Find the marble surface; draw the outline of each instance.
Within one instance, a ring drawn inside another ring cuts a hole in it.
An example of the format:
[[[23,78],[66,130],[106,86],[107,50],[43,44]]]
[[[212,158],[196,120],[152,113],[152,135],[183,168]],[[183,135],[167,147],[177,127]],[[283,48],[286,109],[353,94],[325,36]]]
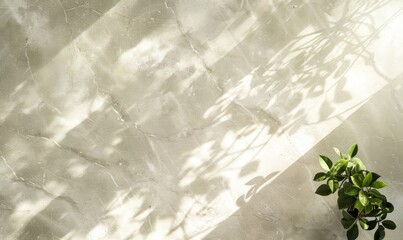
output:
[[[360,147],[360,155],[368,167],[379,173],[390,186],[384,190],[397,210],[389,216],[398,224],[398,229],[387,232],[387,239],[399,239],[403,232],[403,165],[403,69],[403,1],[394,0],[339,1],[331,0],[175,0],[0,0],[0,239],[11,239],[146,239],[150,240],[171,239],[241,240],[248,239],[345,239],[334,197],[321,197],[314,194],[317,184],[312,182],[313,174],[320,170],[316,158],[318,154],[331,154],[333,145],[344,149],[356,142]],[[371,239],[371,233],[361,232],[360,239]]]

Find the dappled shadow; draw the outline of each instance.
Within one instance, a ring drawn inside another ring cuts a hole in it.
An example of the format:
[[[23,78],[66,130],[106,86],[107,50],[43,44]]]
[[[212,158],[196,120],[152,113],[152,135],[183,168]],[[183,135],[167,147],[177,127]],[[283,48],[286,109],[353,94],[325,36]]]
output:
[[[3,44],[3,54],[9,55],[8,57],[17,59],[17,61],[24,61],[25,55],[25,48],[28,44],[28,53],[31,59],[31,66],[33,71],[38,70],[54,58],[57,54],[74,40],[78,36],[98,20],[119,2],[115,0],[91,0],[67,1],[63,0],[49,1],[10,1],[6,0],[1,3],[1,19],[0,40]],[[7,61],[2,64],[1,68],[10,67],[15,61]]]
[[[211,6],[191,4],[187,2],[138,1],[134,3],[122,0],[114,5],[101,5],[110,10],[96,20],[77,10],[77,23],[87,21],[86,25],[74,27],[77,32],[60,36],[62,44],[48,51],[39,49],[39,54],[47,54],[42,60],[36,59],[30,40],[20,44],[17,71],[8,65],[1,69],[8,77],[4,82],[1,121],[0,131],[1,185],[0,196],[3,220],[9,224],[1,228],[0,235],[12,239],[105,239],[177,239],[200,238],[239,207],[238,219],[252,209],[261,209],[255,203],[262,192],[267,192],[268,202],[284,199],[298,201],[297,189],[311,186],[308,180],[301,183],[295,179],[309,179],[308,172],[280,175],[288,179],[280,188],[266,188],[299,154],[291,137],[302,125],[313,125],[334,118],[341,120],[343,112],[364,102],[368,96],[353,97],[347,73],[357,61],[366,61],[374,71],[379,72],[368,47],[383,27],[373,28],[371,13],[384,6],[386,1],[359,4],[345,3],[309,3],[295,2],[272,4],[265,1],[216,3]],[[290,218],[297,218],[299,214],[295,206],[291,209],[281,207],[270,210],[275,214],[284,214],[285,218],[271,217],[271,213],[252,211],[258,219],[268,219],[267,232],[258,232],[260,238],[277,236],[276,224]],[[213,235],[226,237],[244,230],[232,225],[232,218],[218,226]],[[261,228],[248,219],[243,219],[251,230]],[[51,21],[58,28],[57,22],[64,20],[64,15],[53,9],[60,20]],[[64,31],[70,31],[75,22],[67,20],[69,27],[59,27]],[[0,30],[10,32],[17,26],[7,25]],[[248,186],[237,189],[240,182],[248,182]],[[386,75],[377,73],[382,80],[390,81]],[[10,34],[21,41],[22,33]],[[290,189],[296,190],[294,195],[288,196]],[[193,17],[192,12],[197,10],[198,15]],[[47,43],[39,37],[40,44]],[[4,42],[12,42],[8,37]]]
[[[319,184],[312,181],[315,173],[321,171],[317,159],[319,154],[327,155],[335,161],[338,159],[332,149],[333,145],[345,151],[350,144],[357,142],[359,146],[359,156],[365,163],[368,169],[380,173],[384,181],[388,183],[390,188],[381,189],[388,197],[389,201],[395,204],[395,209],[401,209],[403,204],[402,199],[402,188],[400,173],[403,169],[399,163],[399,159],[403,158],[403,152],[401,148],[403,129],[393,127],[401,125],[403,118],[403,111],[395,111],[403,100],[402,83],[403,75],[401,75],[376,94],[364,105],[336,129],[272,181],[265,181],[258,191],[252,186],[253,196],[247,194],[238,200],[239,210],[226,220],[214,227],[214,230],[203,239],[279,239],[345,239],[345,232],[340,223],[341,213],[337,208],[336,196],[323,197],[313,194]],[[403,215],[397,211],[389,216],[399,225],[403,224]],[[400,238],[401,230],[387,231],[387,237],[391,239]],[[361,231],[360,239],[371,239],[373,232]],[[395,94],[401,97],[394,98]],[[345,136],[350,136],[346,141]],[[244,201],[245,197],[251,198]]]

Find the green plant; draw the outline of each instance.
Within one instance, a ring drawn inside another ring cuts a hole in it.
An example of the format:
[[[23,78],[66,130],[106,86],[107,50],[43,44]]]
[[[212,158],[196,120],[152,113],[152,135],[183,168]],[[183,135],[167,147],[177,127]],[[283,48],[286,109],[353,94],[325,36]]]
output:
[[[337,192],[338,196],[337,202],[338,208],[342,210],[342,216],[341,223],[347,231],[347,236],[348,240],[352,240],[357,238],[359,234],[358,224],[364,230],[371,230],[377,228],[374,234],[374,239],[379,240],[385,238],[385,229],[396,229],[396,224],[392,221],[386,219],[388,213],[393,212],[394,208],[392,203],[388,202],[386,196],[376,190],[388,186],[383,182],[377,179],[381,177],[377,173],[368,171],[362,161],[356,157],[358,150],[357,144],[353,144],[349,149],[348,154],[341,153],[339,149],[335,148],[334,149],[340,159],[334,163],[328,157],[320,155],[319,160],[320,166],[328,172],[320,172],[315,175],[314,181],[327,181],[327,183],[319,186],[315,193],[322,196],[326,196],[331,194]]]

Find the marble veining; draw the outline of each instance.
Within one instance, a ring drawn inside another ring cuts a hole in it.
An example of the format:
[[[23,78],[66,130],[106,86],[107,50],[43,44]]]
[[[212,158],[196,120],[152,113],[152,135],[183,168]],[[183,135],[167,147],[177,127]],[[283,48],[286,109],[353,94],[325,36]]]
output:
[[[387,232],[388,239],[399,239],[403,231],[402,196],[403,189],[401,160],[403,156],[403,78],[401,66],[403,61],[403,2],[395,0],[338,1],[328,0],[112,0],[1,0],[0,5],[0,197],[0,239],[109,239],[145,239],[150,240],[173,239],[235,240],[288,239],[345,239],[334,197],[324,198],[313,194],[317,186],[312,180],[319,168],[316,158],[318,154],[331,154],[333,145],[343,149],[356,142],[360,147],[360,155],[368,167],[381,174],[389,186],[385,191],[397,210],[390,216],[398,225],[397,230]],[[359,239],[371,239],[371,233],[361,232]]]

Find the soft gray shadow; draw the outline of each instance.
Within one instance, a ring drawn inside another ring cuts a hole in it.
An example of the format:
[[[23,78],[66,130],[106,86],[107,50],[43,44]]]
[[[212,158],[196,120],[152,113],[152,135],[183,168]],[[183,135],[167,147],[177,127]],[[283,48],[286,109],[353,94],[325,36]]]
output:
[[[289,112],[304,100],[324,94],[324,79],[332,74],[341,79],[336,85],[340,93],[323,104],[320,121],[327,119],[334,110],[329,101],[344,102],[353,97],[342,91],[344,84],[343,75],[353,63],[345,59],[347,54],[360,55],[371,38],[346,45],[339,55],[328,62],[322,61],[329,51],[346,42],[345,37],[354,35],[354,30],[369,13],[384,3],[364,4],[357,12],[344,16],[336,23],[329,22],[325,14],[336,5],[329,1],[325,9],[311,3],[300,9],[284,3],[272,11],[258,15],[259,26],[236,46],[197,76],[200,61],[181,69],[175,63],[198,55],[193,48],[194,32],[183,32],[177,29],[179,37],[173,38],[174,48],[164,42],[156,52],[166,52],[162,59],[150,59],[145,69],[138,69],[126,79],[120,79],[114,68],[121,53],[133,48],[145,37],[160,30],[166,22],[176,22],[176,16],[161,2],[143,0],[133,4],[126,10],[136,16],[117,16],[127,20],[127,26],[117,26],[105,34],[111,39],[90,62],[92,73],[91,78],[77,77],[72,83],[82,83],[91,90],[81,101],[105,100],[105,105],[94,111],[57,141],[48,136],[47,127],[61,116],[42,104],[25,111],[24,101],[14,101],[7,116],[2,120],[0,130],[0,144],[3,157],[1,195],[1,219],[8,224],[0,229],[3,236],[19,239],[42,238],[61,238],[77,231],[82,237],[97,226],[108,226],[111,234],[123,228],[129,229],[129,240],[152,234],[154,225],[159,221],[171,221],[169,234],[180,231],[186,240],[195,234],[186,232],[186,220],[194,218],[202,218],[211,211],[210,203],[228,189],[228,180],[224,174],[211,177],[211,173],[220,173],[252,147],[256,152],[239,170],[239,177],[253,174],[260,165],[254,158],[267,144],[257,140],[262,136],[281,135],[280,126],[297,129],[301,124],[293,124],[310,110],[304,109],[297,113]],[[302,214],[296,201],[315,202],[319,205],[309,205],[320,223],[327,224],[337,218],[326,215],[331,208],[321,209],[322,203],[312,195],[298,195],[303,189],[312,190],[310,171],[301,171],[310,163],[307,154],[306,165],[302,159],[273,182],[267,183],[275,176],[257,177],[249,182],[252,186],[249,192],[237,201],[241,209],[215,229],[206,239],[255,236],[259,239],[285,235],[305,234],[314,238],[328,236],[329,232],[318,227],[311,229],[309,218]],[[35,49],[35,42],[23,26],[10,19],[2,29],[1,40],[9,45],[10,62],[1,66],[1,73],[8,73],[6,80],[1,82],[4,103],[11,94],[29,102],[29,94],[37,91],[35,84],[29,85],[30,69],[34,73],[55,57],[69,43],[98,19],[118,2],[99,2],[95,0],[71,10],[74,19],[67,18],[57,0],[49,3],[52,8],[50,30],[58,39],[46,50]],[[260,98],[261,108],[248,107],[244,98],[233,100],[224,93],[252,72],[256,75],[250,87]],[[302,47],[303,52],[280,64],[280,60],[291,52],[292,43],[307,36],[298,36],[309,25],[318,30],[314,38]],[[220,32],[243,23],[255,10],[240,10],[238,3],[228,6],[242,13],[239,17],[228,16],[234,26],[220,26]],[[198,154],[201,146],[206,146],[209,155],[197,161],[197,168],[185,162]],[[175,221],[179,210],[187,199],[199,200],[185,212],[181,221]],[[287,91],[293,74],[299,77],[294,84],[296,92],[274,99],[275,93]],[[258,48],[239,57],[246,45],[264,46],[270,54],[258,55]],[[18,225],[18,220],[27,217],[25,210],[28,205],[41,210],[33,213],[26,225]],[[276,108],[288,102],[286,114],[277,113],[264,102],[274,100]],[[230,149],[243,140],[242,136],[254,134],[252,140],[235,151]],[[237,132],[236,136],[224,148],[222,144],[227,132]],[[56,83],[52,80],[44,87],[63,90],[65,83]],[[112,211],[121,206],[126,207],[121,218],[112,216]],[[54,33],[67,23],[74,27],[71,32]],[[24,12],[41,15],[39,7],[29,6]],[[67,73],[66,66],[62,62],[54,71],[61,74]],[[98,32],[92,32],[85,40],[91,47],[91,37],[98,38]],[[131,33],[123,37],[114,33],[123,29]],[[61,102],[69,101],[70,93],[63,92]],[[203,114],[215,107],[216,112],[207,118]],[[132,222],[140,222],[140,229],[130,229]],[[142,53],[147,57],[152,56],[154,48]],[[253,131],[258,122],[264,126],[260,131]],[[298,90],[307,90],[307,96],[298,95]],[[189,175],[194,176],[192,181],[181,183]],[[224,115],[236,120],[221,121]],[[166,70],[163,77],[157,74],[161,69]],[[184,81],[190,79],[192,84],[185,86]],[[61,1],[65,11],[70,7]],[[237,70],[228,71],[228,66],[233,66]],[[280,51],[278,59],[273,56]],[[289,223],[295,223],[291,229]],[[32,61],[29,67],[28,58]]]
[[[345,239],[345,233],[339,221],[341,214],[336,205],[336,196],[323,197],[313,194],[319,184],[312,181],[315,173],[321,171],[317,159],[318,154],[330,156],[335,161],[337,157],[332,149],[333,145],[345,151],[351,143],[359,143],[359,156],[370,170],[378,172],[389,186],[381,190],[395,206],[395,212],[389,215],[390,219],[395,221],[399,227],[393,231],[387,231],[387,239],[398,239],[403,232],[403,213],[398,210],[403,209],[403,186],[401,180],[402,165],[400,163],[403,156],[403,115],[402,106],[403,100],[402,75],[375,95],[371,99],[324,139],[275,179],[251,197],[249,201],[243,201],[238,200],[239,210],[226,220],[216,226],[214,230],[203,239],[208,240],[219,239],[223,240],[244,239],[252,240],[257,239]],[[359,239],[371,239],[374,232],[361,231]],[[239,198],[242,200],[246,195]]]

